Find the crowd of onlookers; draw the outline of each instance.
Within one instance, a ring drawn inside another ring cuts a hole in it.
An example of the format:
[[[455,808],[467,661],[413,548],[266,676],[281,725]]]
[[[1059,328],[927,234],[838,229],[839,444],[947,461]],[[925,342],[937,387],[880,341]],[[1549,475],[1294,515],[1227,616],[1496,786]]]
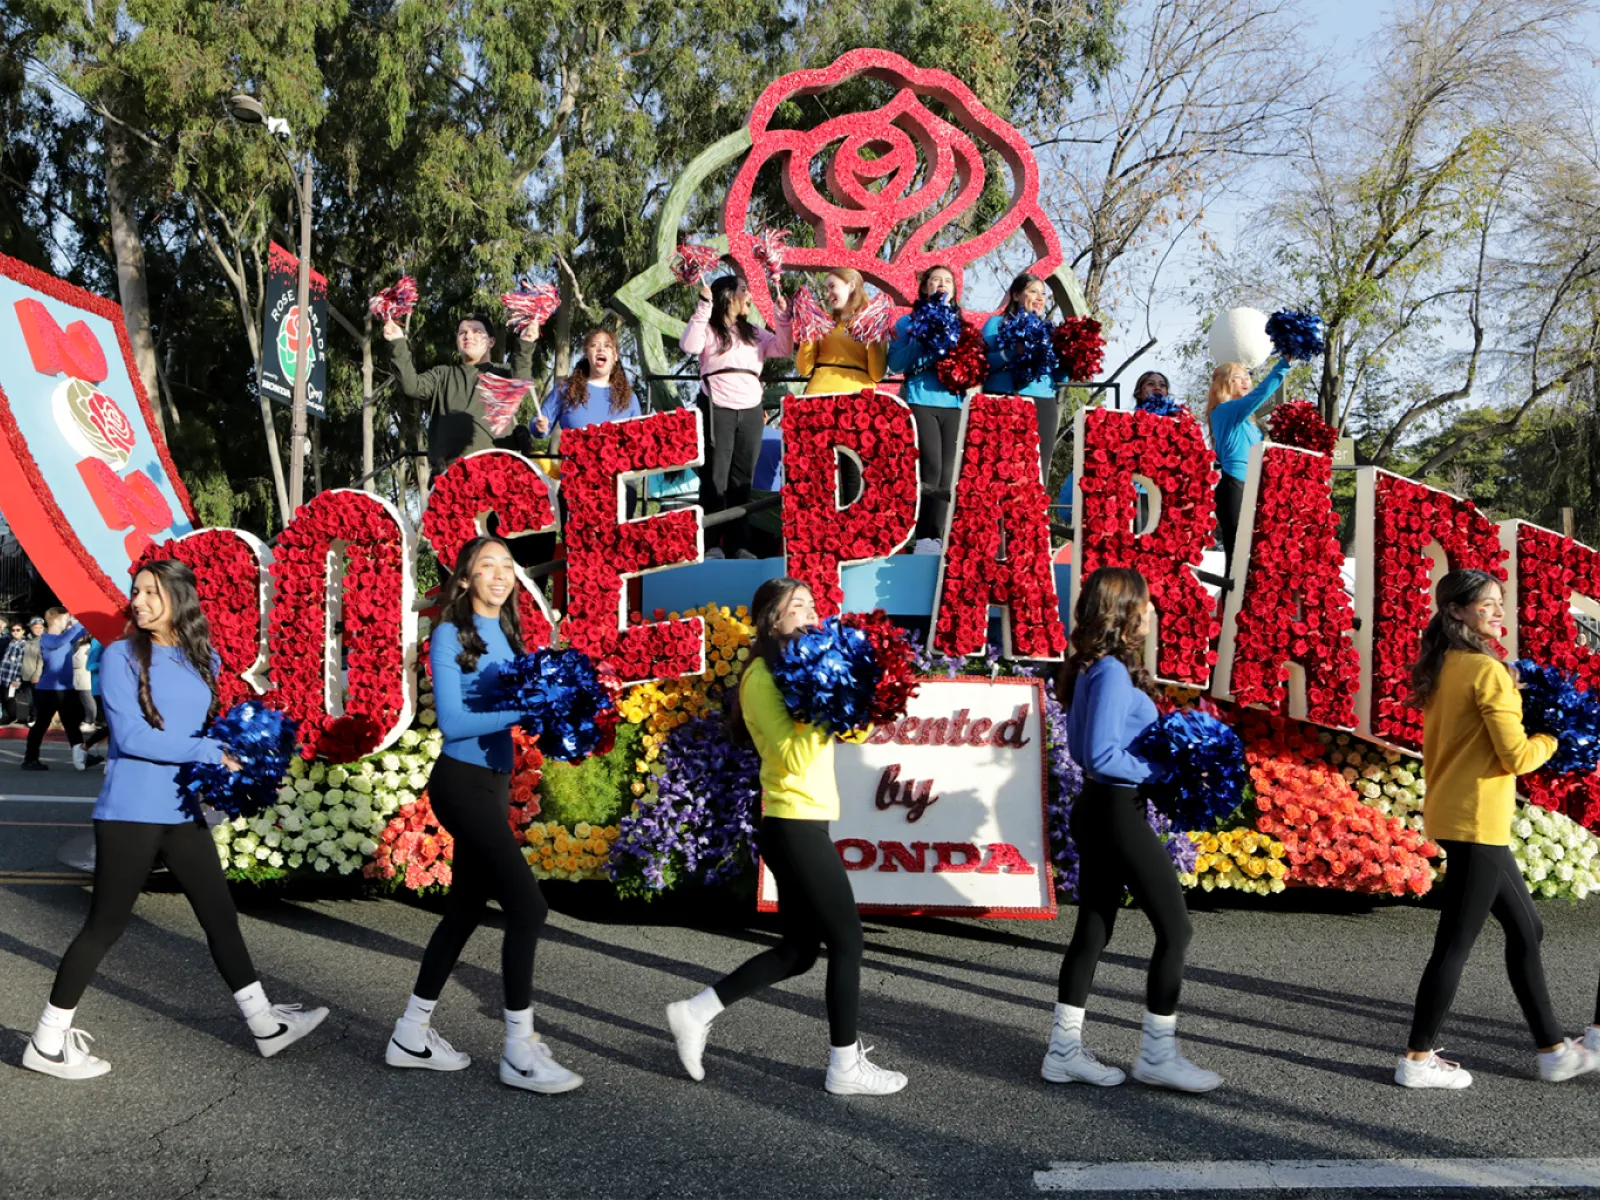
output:
[[[63,608],[53,607],[43,615],[13,622],[0,635],[0,726],[21,725],[28,728],[23,770],[48,770],[40,758],[40,748],[51,723],[58,718],[72,750],[73,766],[82,771],[104,762],[88,750],[107,736],[100,714],[98,669],[102,646]]]

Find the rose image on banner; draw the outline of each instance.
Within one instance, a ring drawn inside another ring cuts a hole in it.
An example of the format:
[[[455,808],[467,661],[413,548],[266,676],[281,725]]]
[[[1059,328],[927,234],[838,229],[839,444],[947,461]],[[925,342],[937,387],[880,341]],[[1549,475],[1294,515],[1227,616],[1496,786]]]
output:
[[[61,434],[81,456],[99,458],[116,471],[125,467],[137,441],[132,425],[111,398],[82,380],[69,378],[57,386],[51,397],[53,414]]]

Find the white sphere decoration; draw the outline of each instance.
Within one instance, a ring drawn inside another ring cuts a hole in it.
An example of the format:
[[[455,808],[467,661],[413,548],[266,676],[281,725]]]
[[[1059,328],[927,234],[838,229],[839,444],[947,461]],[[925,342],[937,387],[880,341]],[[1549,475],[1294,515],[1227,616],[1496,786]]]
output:
[[[1209,349],[1213,364],[1237,362],[1252,369],[1261,365],[1273,352],[1272,342],[1266,331],[1267,315],[1258,310],[1248,307],[1238,307],[1229,310],[1217,317],[1210,328]]]

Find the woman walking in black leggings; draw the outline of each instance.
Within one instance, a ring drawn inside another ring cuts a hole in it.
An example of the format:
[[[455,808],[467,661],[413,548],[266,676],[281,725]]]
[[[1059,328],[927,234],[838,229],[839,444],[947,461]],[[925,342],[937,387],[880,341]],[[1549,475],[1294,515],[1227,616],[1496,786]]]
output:
[[[1136,570],[1105,567],[1085,579],[1075,610],[1071,654],[1062,671],[1057,691],[1068,712],[1068,748],[1085,773],[1084,789],[1073,806],[1069,825],[1080,856],[1078,918],[1060,972],[1054,1029],[1041,1071],[1044,1080],[1112,1086],[1124,1081],[1123,1071],[1100,1062],[1081,1044],[1085,1009],[1098,962],[1112,933],[1125,888],[1148,916],[1157,935],[1149,968],[1141,1049],[1132,1069],[1135,1078],[1149,1085],[1200,1093],[1221,1086],[1221,1077],[1190,1062],[1179,1052],[1176,1040],[1176,1009],[1191,926],[1176,870],[1149,822],[1139,786],[1150,774],[1150,766],[1127,750],[1136,736],[1157,719],[1152,685],[1140,662],[1152,611],[1147,585]]]
[[[498,901],[506,923],[502,950],[505,1038],[498,1076],[508,1086],[551,1095],[580,1087],[583,1077],[558,1064],[533,1028],[532,977],[537,938],[549,910],[509,825],[509,789],[514,754],[510,730],[522,717],[497,707],[492,697],[499,670],[524,652],[513,600],[516,580],[511,550],[501,538],[479,537],[463,546],[444,591],[444,601],[429,644],[435,706],[444,744],[427,786],[434,815],[454,840],[451,886],[443,915],[424,952],[414,992],[385,1050],[390,1067],[458,1071],[470,1065],[470,1056],[455,1049],[431,1027],[432,1013],[461,951],[482,920],[490,898]]]
[[[825,1086],[830,1093],[844,1095],[885,1095],[905,1088],[906,1076],[872,1064],[858,1039],[859,981],[863,944],[862,928],[849,879],[831,839],[828,823],[839,815],[832,735],[816,726],[796,723],[788,712],[769,666],[781,653],[784,642],[818,623],[813,596],[807,586],[791,578],[776,578],[761,585],[752,600],[753,656],[741,680],[732,729],[752,740],[760,756],[763,805],[759,842],[764,861],[778,883],[783,939],[692,999],[668,1005],[667,1016],[683,1066],[693,1080],[704,1079],[702,1058],[711,1022],[725,1007],[759,989],[810,971],[825,944],[829,957],[825,991],[831,1046]]]
[[[87,922],[62,959],[45,1011],[23,1055],[24,1067],[68,1080],[105,1075],[111,1065],[88,1051],[89,1035],[71,1025],[76,1009],[105,954],[124,932],[152,867],[161,860],[184,893],[205,932],[211,953],[263,1055],[269,1058],[312,1031],[328,1015],[326,1007],[303,1012],[299,1005],[270,1006],[242,937],[214,842],[205,824],[182,813],[176,778],[180,763],[222,763],[232,771],[240,768],[219,742],[199,734],[215,711],[215,661],[191,569],[173,559],[154,562],[136,575],[130,599],[131,632],[105,650],[101,665],[102,700],[110,732],[105,778],[94,813],[95,844],[94,891]]]
[[[1493,651],[1505,624],[1501,584],[1485,571],[1456,570],[1441,578],[1436,591],[1437,611],[1422,635],[1420,656],[1412,669],[1413,701],[1424,710],[1424,761],[1428,779],[1424,815],[1427,833],[1447,854],[1440,919],[1433,950],[1420,984],[1407,1052],[1397,1061],[1396,1082],[1405,1087],[1457,1089],[1470,1086],[1471,1076],[1456,1064],[1440,1058],[1433,1047],[1455,995],[1466,960],[1488,917],[1492,914],[1505,932],[1507,973],[1538,1048],[1539,1078],[1555,1083],[1594,1070],[1600,1062],[1584,1045],[1563,1037],[1551,1005],[1540,955],[1543,927],[1509,847],[1515,799],[1515,776],[1536,770],[1553,756],[1559,744],[1549,735],[1526,736],[1515,676]]]

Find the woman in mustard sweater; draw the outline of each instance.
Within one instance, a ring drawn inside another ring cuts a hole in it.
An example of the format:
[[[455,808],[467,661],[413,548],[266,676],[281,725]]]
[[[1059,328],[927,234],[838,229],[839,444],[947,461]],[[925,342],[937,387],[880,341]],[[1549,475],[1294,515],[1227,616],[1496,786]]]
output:
[[[793,721],[768,664],[780,655],[785,642],[818,623],[813,595],[803,583],[783,576],[763,583],[750,603],[755,630],[752,658],[740,682],[738,703],[731,717],[734,735],[745,734],[759,752],[763,811],[758,840],[763,860],[778,884],[783,939],[691,999],[670,1004],[666,1013],[683,1067],[694,1081],[704,1079],[702,1058],[712,1020],[728,1005],[764,987],[809,972],[825,944],[829,954],[825,992],[831,1045],[825,1088],[836,1095],[883,1095],[904,1089],[907,1077],[871,1063],[857,1036],[863,932],[849,878],[832,842],[828,823],[839,815],[832,735],[815,726]]]
[[[1558,1082],[1596,1069],[1600,1060],[1575,1041],[1563,1038],[1550,1001],[1539,949],[1544,929],[1509,847],[1517,776],[1537,770],[1556,753],[1557,739],[1545,734],[1526,736],[1515,676],[1494,652],[1505,621],[1502,586],[1491,574],[1473,569],[1446,573],[1436,590],[1437,611],[1422,635],[1420,656],[1412,669],[1413,700],[1424,709],[1424,761],[1428,779],[1424,812],[1426,832],[1447,854],[1440,919],[1433,949],[1419,988],[1407,1053],[1397,1061],[1396,1082],[1405,1087],[1458,1089],[1471,1085],[1471,1075],[1433,1050],[1475,940],[1491,913],[1504,930],[1509,979],[1539,1049],[1538,1072],[1543,1081]]]
[[[860,343],[850,334],[849,324],[867,303],[864,277],[854,269],[836,268],[825,274],[822,301],[834,319],[834,326],[821,340],[802,343],[796,349],[796,373],[808,377],[805,395],[858,393],[883,381],[887,371],[887,342]],[[841,504],[848,504],[859,496],[861,485],[860,467],[847,455],[840,467]]]

